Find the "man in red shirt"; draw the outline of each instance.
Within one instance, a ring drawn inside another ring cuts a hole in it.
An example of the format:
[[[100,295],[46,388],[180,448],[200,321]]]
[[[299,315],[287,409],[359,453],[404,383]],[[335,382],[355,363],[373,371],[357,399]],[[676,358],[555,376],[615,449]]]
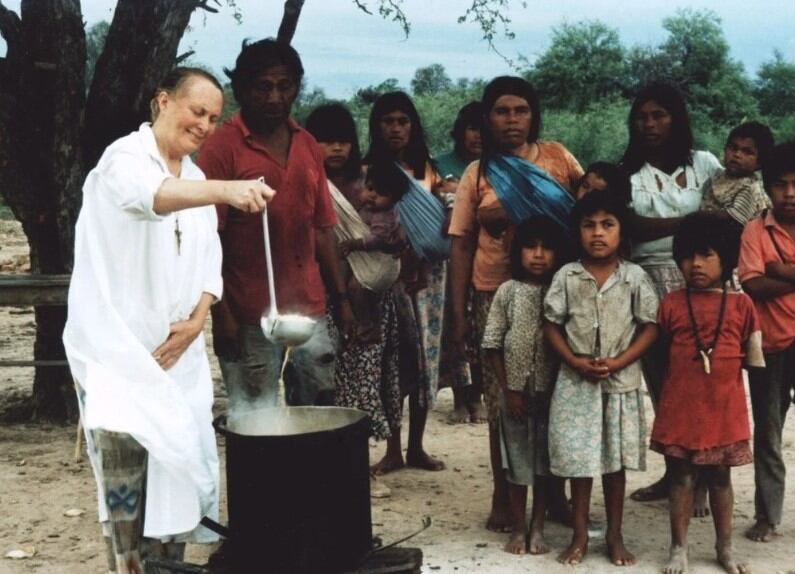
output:
[[[291,350],[284,376],[287,403],[292,405],[333,404],[334,367],[336,351],[336,334],[326,315],[327,295],[345,340],[350,334],[354,319],[338,263],[334,230],[336,219],[325,176],[322,154],[316,141],[289,116],[304,72],[298,53],[287,44],[270,39],[244,44],[232,71],[226,70],[241,110],[224,123],[204,145],[197,162],[209,179],[263,179],[277,193],[267,210],[272,249],[276,297],[280,313],[297,313],[317,319],[317,327],[310,341]],[[260,328],[260,319],[269,306],[261,216],[218,205],[219,232],[223,248],[224,298],[212,308],[214,344],[230,400],[230,411],[277,404],[278,382],[285,349],[266,340]]]

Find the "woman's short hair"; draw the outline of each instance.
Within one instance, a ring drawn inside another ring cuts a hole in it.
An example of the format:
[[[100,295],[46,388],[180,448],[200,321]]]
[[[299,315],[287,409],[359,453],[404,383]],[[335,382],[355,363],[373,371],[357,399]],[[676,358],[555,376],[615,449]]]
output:
[[[747,138],[753,140],[757,151],[758,163],[760,167],[762,166],[771,152],[774,146],[774,137],[769,127],[759,122],[753,121],[740,124],[731,130],[726,141],[727,147],[733,138]]]
[[[306,119],[306,129],[319,142],[329,143],[334,142],[342,142],[351,144],[351,150],[342,171],[346,180],[351,181],[359,178],[361,166],[361,155],[356,127],[353,117],[346,107],[338,103],[330,103],[315,108]]]
[[[411,126],[407,148],[405,152],[404,159],[413,172],[415,178],[424,179],[426,164],[432,160],[425,139],[424,129],[418,113],[410,97],[405,92],[397,91],[383,94],[375,101],[369,116],[369,148],[363,161],[367,164],[383,161],[394,161],[395,159],[383,140],[380,123],[382,118],[386,115],[397,111],[405,113],[409,118]]]
[[[158,95],[162,92],[172,95],[176,94],[184,85],[189,79],[198,77],[207,80],[223,94],[223,88],[214,75],[203,69],[195,67],[176,67],[169,71],[166,75],[158,84],[155,90],[153,98],[150,101],[150,112],[151,120],[154,124],[159,114],[159,106],[157,100]]]
[[[739,244],[738,227],[734,222],[714,212],[699,211],[689,214],[683,218],[673,239],[673,257],[679,267],[684,259],[691,257],[695,254],[704,254],[711,249],[717,253],[721,262],[723,280],[727,281],[731,278],[738,261]]]
[[[452,129],[450,135],[454,142],[456,151],[461,152],[465,134],[467,128],[474,128],[480,131],[483,121],[483,115],[480,101],[472,101],[465,105],[459,110]]]
[[[295,83],[299,86],[304,74],[304,71],[300,57],[297,52],[290,44],[271,38],[267,38],[251,43],[247,39],[242,42],[241,50],[236,60],[234,69],[223,68],[225,73],[230,79],[233,93],[237,103],[241,103],[245,94],[257,77],[269,69],[276,66],[286,66]]]
[[[683,95],[677,87],[667,83],[656,82],[647,85],[638,92],[632,104],[628,117],[629,141],[621,162],[622,167],[630,174],[637,172],[647,161],[647,150],[643,144],[642,139],[635,126],[635,120],[641,107],[648,102],[653,101],[666,110],[671,116],[671,126],[669,138],[665,144],[665,156],[667,167],[670,169],[691,164],[692,158],[693,138],[686,101]]]
[[[555,263],[552,270],[553,273],[565,264],[571,260],[573,251],[570,239],[564,229],[552,220],[543,216],[534,216],[523,222],[516,227],[510,248],[510,259],[511,277],[521,280],[528,274],[522,265],[521,254],[523,248],[531,247],[534,241],[540,240],[545,247],[555,251]]]

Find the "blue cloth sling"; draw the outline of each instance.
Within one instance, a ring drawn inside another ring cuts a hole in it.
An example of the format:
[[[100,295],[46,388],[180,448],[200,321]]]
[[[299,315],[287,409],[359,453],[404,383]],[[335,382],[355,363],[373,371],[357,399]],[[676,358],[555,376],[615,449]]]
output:
[[[575,202],[574,197],[544,170],[524,159],[516,156],[497,154],[488,161],[486,176],[494,189],[501,205],[513,223],[517,224],[534,216],[546,216],[568,231],[569,227],[569,215]]]
[[[408,189],[401,199],[396,204],[400,220],[400,224],[404,231],[412,249],[420,258],[430,262],[435,262],[449,258],[450,248],[450,238],[444,234],[444,228],[446,216],[442,203],[420,184],[416,179],[401,168],[401,172],[405,175],[407,181]]]

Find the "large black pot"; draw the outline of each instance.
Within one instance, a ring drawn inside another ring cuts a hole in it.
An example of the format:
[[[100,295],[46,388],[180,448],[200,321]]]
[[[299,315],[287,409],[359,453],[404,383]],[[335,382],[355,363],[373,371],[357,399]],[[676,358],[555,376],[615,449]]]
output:
[[[236,570],[243,572],[331,573],[355,569],[366,557],[372,548],[368,447],[369,424],[365,413],[354,409],[335,407],[285,407],[259,409],[239,415],[217,418],[213,426],[226,438],[226,467],[229,523],[225,551]]]

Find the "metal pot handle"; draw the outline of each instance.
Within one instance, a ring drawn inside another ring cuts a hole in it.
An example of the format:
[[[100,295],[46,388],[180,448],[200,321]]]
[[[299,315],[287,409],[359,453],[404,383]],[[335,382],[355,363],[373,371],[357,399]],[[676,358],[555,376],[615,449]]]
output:
[[[431,516],[425,515],[422,520],[422,527],[418,530],[398,540],[385,545],[381,544],[379,545],[380,540],[378,538],[375,546],[368,555],[367,558],[368,558],[375,554],[383,551],[387,549],[398,545],[416,536],[431,526],[432,522]]]
[[[215,431],[219,434],[226,437],[228,433],[227,424],[227,415],[219,415],[213,420],[212,425]]]

